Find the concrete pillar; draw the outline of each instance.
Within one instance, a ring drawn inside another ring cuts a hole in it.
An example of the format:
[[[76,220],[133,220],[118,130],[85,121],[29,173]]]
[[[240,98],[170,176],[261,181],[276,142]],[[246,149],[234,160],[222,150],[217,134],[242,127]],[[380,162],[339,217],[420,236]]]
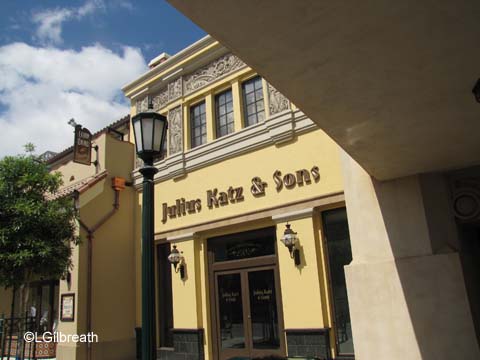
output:
[[[480,354],[465,288],[460,259],[455,249],[456,237],[455,225],[450,215],[448,189],[442,176],[412,176],[379,183],[368,175],[352,158],[343,152],[342,157],[346,201],[352,248],[353,260],[345,269],[352,325],[356,359],[361,360],[377,359],[404,360],[480,359]]]

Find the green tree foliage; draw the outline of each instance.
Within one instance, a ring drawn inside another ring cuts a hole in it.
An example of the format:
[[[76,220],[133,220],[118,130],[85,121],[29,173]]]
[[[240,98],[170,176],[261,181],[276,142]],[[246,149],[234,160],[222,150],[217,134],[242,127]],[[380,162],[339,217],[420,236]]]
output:
[[[60,173],[51,173],[46,165],[34,157],[29,150],[30,155],[8,156],[0,160],[0,285],[4,287],[25,288],[32,280],[41,279],[51,279],[63,277],[71,266],[72,246],[78,242],[75,236],[75,212],[72,199],[68,197],[59,198],[54,200],[48,200],[48,195],[55,195],[62,183]]]

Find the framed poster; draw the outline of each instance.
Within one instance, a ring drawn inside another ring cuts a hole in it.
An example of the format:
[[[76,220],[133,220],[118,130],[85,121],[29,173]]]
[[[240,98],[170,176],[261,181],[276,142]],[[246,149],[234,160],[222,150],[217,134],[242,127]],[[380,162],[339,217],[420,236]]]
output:
[[[75,304],[75,296],[74,292],[69,294],[62,294],[61,297],[61,309],[60,318],[62,322],[73,322],[74,320]]]

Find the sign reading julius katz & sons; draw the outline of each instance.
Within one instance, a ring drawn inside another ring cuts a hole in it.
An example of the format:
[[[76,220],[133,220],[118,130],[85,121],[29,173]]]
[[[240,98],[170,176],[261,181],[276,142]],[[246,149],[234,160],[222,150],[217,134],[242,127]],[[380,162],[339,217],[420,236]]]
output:
[[[75,125],[74,149],[74,162],[86,165],[91,165],[91,149],[92,135],[88,129],[84,128],[80,125]]]
[[[300,186],[307,185],[320,180],[320,174],[318,166],[313,166],[310,170],[304,169],[298,170],[294,173],[281,174],[283,173],[277,169],[272,176],[277,192],[287,189],[293,189],[296,185]],[[220,206],[225,206],[234,203],[244,201],[245,197],[243,186],[231,186],[224,191],[220,191],[216,188],[206,191],[206,202],[209,209],[217,208]],[[170,205],[166,203],[162,203],[162,222],[166,223],[168,219],[176,218],[190,214],[199,213],[202,209],[202,203],[201,199],[186,200],[185,198],[175,199],[175,204]],[[265,196],[268,183],[264,181],[259,177],[253,177],[251,181],[250,193],[255,197]]]

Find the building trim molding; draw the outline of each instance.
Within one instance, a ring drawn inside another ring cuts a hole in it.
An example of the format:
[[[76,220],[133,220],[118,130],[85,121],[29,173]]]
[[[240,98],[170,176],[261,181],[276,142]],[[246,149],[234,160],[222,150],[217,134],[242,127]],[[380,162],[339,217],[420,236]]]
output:
[[[157,183],[171,179],[177,179],[192,171],[203,168],[230,158],[238,156],[271,145],[277,145],[291,140],[297,135],[317,129],[317,125],[299,110],[292,111],[288,110],[277,114],[260,123],[250,126],[228,135],[184,152],[180,152],[170,156],[154,164],[160,171],[155,175],[154,182]],[[141,190],[142,177],[137,168],[133,172],[134,185],[137,190]]]
[[[180,242],[188,240],[194,239],[197,237],[195,233],[187,233],[179,235],[167,237],[166,241],[167,240],[169,242]]]
[[[217,41],[209,35],[207,35],[198,41],[187,47],[176,54],[168,58],[167,60],[151,69],[132,82],[122,87],[122,91],[126,94],[137,88],[141,86],[141,84],[147,82],[160,74],[170,68],[177,72],[178,69],[174,67],[184,60],[205,48],[215,43]],[[167,74],[163,76],[163,79],[167,80],[171,74]],[[138,91],[137,95],[141,94]]]
[[[285,222],[292,221],[300,219],[312,217],[314,209],[312,208],[308,208],[297,211],[296,211],[285,213],[280,214],[272,216],[272,220],[276,223],[280,223]]]

